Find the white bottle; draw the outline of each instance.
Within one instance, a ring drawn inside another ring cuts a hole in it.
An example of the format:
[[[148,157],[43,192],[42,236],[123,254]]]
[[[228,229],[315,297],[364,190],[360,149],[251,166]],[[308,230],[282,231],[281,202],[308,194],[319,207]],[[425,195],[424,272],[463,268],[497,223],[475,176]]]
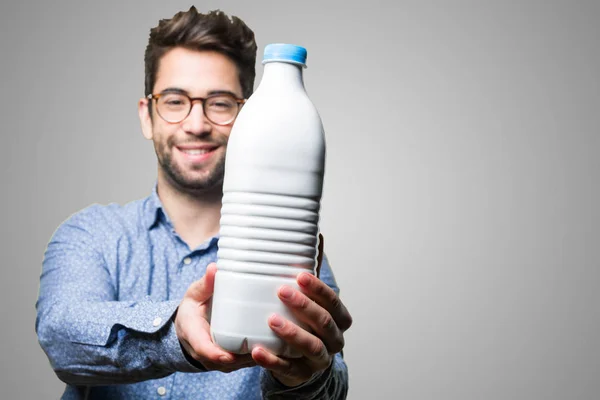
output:
[[[267,321],[272,313],[277,313],[306,328],[306,326],[297,321],[278,297],[276,292],[284,283],[297,288],[296,276],[303,271],[315,274],[319,213],[323,182],[325,158],[325,140],[320,116],[304,89],[303,76],[307,52],[303,47],[286,44],[269,44],[265,49],[263,61],[264,71],[260,85],[241,110],[232,129],[227,147],[217,268],[211,316],[211,333],[214,341],[223,348],[234,353],[249,353],[257,343],[278,355],[293,357],[300,356],[273,333]]]

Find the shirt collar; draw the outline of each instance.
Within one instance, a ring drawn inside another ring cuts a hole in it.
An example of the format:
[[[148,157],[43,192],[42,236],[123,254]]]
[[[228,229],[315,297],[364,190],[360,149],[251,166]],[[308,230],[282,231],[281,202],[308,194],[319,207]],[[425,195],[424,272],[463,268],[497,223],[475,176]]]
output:
[[[173,228],[172,222],[170,220],[168,215],[164,211],[162,203],[158,195],[157,188],[157,183],[155,183],[152,191],[146,202],[144,217],[147,230],[150,230],[157,225],[160,220],[161,216],[169,227]],[[218,242],[221,234],[217,234],[206,242],[200,245],[197,250],[205,249]]]
[[[147,200],[144,215],[146,226],[148,230],[152,229],[158,222],[162,214],[164,216],[167,223],[170,224],[168,217],[164,211],[163,206],[158,195],[157,188],[157,184],[156,182],[151,193]]]

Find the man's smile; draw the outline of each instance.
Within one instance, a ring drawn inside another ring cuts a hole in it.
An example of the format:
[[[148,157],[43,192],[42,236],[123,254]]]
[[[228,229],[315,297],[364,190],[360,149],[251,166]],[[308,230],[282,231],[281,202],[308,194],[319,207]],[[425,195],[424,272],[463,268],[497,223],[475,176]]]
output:
[[[175,149],[181,154],[183,158],[193,163],[197,163],[206,161],[214,155],[215,151],[221,146],[213,144],[197,144],[195,145],[185,145],[175,146]]]

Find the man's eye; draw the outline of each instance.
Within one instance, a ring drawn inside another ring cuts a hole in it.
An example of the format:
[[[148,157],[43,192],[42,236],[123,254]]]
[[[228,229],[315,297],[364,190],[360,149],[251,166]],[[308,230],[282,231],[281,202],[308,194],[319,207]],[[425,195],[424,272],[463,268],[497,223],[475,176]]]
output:
[[[164,106],[173,109],[184,107],[187,103],[187,99],[184,97],[177,95],[171,95],[173,94],[166,96],[162,99]]]
[[[209,107],[216,109],[221,109],[221,110],[225,109],[229,109],[233,107],[233,103],[231,101],[223,100],[214,100],[209,102]]]

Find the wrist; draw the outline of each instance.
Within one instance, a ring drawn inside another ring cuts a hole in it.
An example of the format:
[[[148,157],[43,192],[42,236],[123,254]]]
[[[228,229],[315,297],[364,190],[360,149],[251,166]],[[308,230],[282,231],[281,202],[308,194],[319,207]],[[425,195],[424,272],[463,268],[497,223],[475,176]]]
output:
[[[287,388],[293,388],[301,385],[313,379],[318,372],[312,375],[309,379],[303,380],[291,377],[287,377],[277,373],[269,370],[267,371],[276,382],[283,386]]]
[[[330,362],[327,368],[315,372],[307,379],[302,379],[295,377],[286,376],[283,374],[279,374],[275,371],[267,370],[267,371],[275,381],[281,385],[291,389],[292,388],[298,387],[317,380],[324,374],[328,374],[333,366],[334,357],[332,355],[330,358]]]

